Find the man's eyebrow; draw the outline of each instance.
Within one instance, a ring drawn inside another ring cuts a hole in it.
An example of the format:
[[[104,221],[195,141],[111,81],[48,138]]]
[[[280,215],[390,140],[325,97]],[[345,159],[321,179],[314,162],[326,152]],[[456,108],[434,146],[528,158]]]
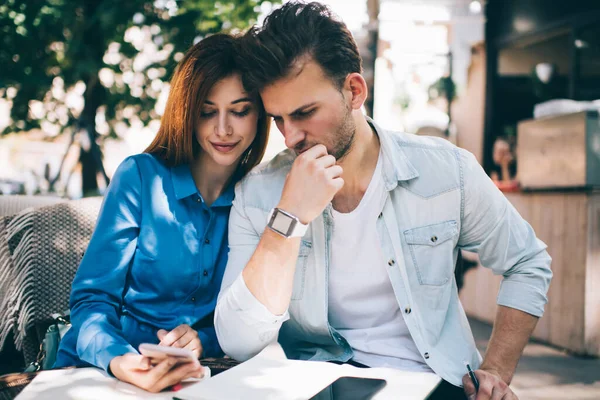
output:
[[[302,111],[317,104],[317,102],[313,102],[306,104],[299,107],[289,114],[291,116],[295,116],[302,113]],[[267,116],[273,118],[277,118],[281,116],[271,114],[271,113],[266,112]]]
[[[314,106],[318,102],[311,102],[313,103],[309,103],[302,106],[293,111],[290,115],[296,115],[301,113],[307,108]]]

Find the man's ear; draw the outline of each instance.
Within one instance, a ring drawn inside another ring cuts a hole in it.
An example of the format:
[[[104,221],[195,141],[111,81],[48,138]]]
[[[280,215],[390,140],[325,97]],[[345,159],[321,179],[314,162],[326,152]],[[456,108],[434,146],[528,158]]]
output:
[[[367,99],[368,89],[366,82],[362,75],[358,73],[350,73],[346,78],[344,85],[344,90],[349,92],[351,96],[351,105],[352,109],[361,109],[361,108],[366,100]]]

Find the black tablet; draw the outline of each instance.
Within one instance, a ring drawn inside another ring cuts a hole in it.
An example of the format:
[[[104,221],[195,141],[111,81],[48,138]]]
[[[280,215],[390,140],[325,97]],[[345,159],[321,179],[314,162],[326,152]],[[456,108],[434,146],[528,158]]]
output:
[[[370,399],[386,385],[386,381],[381,379],[350,377],[340,377],[328,386],[311,398],[311,400],[366,400]]]

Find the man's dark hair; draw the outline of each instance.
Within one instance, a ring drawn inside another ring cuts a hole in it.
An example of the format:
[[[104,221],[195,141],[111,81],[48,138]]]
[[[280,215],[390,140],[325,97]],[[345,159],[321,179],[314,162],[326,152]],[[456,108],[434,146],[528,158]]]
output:
[[[243,38],[244,49],[241,62],[244,71],[243,80],[247,91],[261,90],[270,84],[288,75],[297,61],[305,59],[317,62],[337,88],[341,89],[348,73],[362,73],[362,63],[356,43],[346,25],[336,17],[328,7],[318,2],[305,3],[293,1],[285,4],[268,15],[262,27],[253,27]]]

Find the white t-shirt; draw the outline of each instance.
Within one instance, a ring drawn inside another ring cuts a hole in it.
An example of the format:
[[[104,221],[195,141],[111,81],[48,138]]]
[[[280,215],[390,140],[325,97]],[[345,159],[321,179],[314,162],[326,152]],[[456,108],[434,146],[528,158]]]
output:
[[[386,269],[387,265],[382,252],[376,227],[378,216],[382,210],[387,195],[383,180],[380,154],[373,177],[358,207],[350,213],[340,213],[333,210],[334,223],[331,244],[331,263],[329,273],[329,322],[348,342],[355,352],[354,361],[373,367],[390,367],[413,371],[431,371],[420,354],[409,332],[398,304]]]

